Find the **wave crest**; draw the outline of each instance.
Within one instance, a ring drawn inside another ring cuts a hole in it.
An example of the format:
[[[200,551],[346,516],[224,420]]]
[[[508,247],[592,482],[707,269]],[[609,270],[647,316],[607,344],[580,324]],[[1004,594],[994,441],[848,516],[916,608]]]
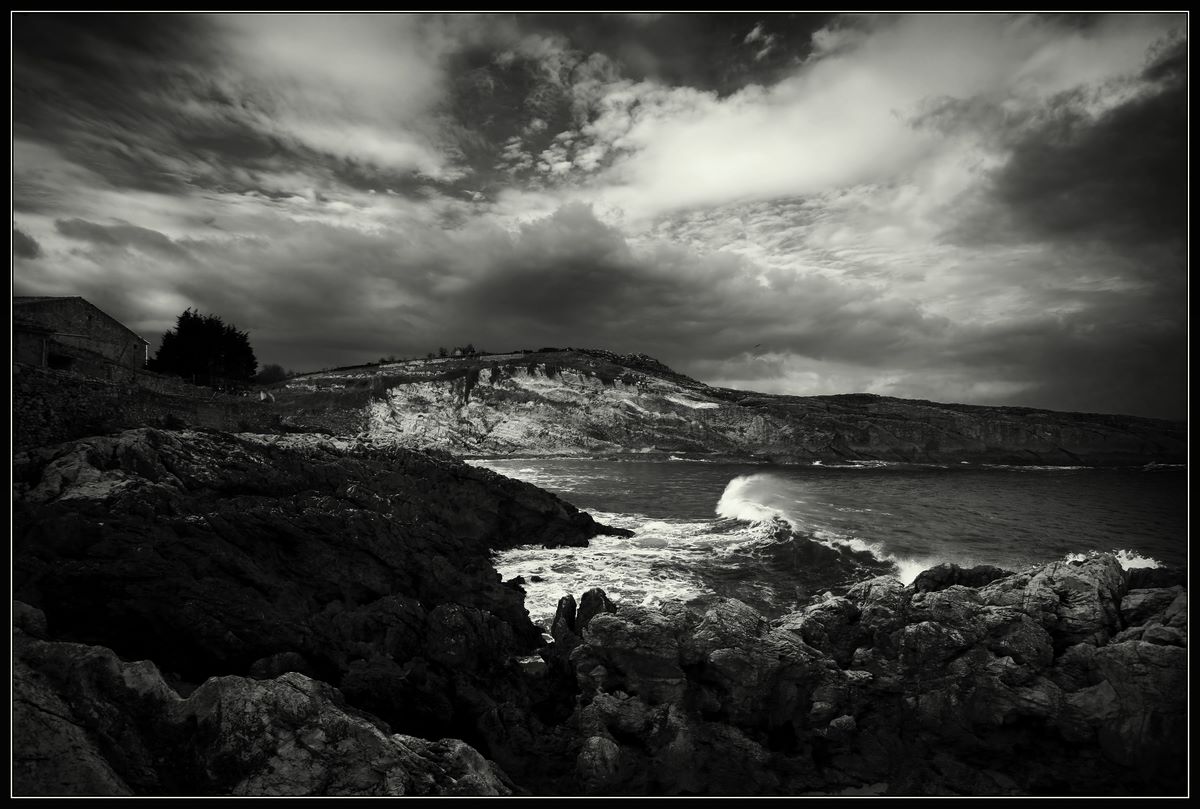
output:
[[[739,520],[752,523],[759,523],[780,519],[790,522],[780,508],[766,504],[764,500],[771,494],[777,492],[781,482],[776,478],[764,473],[736,477],[728,483],[716,506],[716,513],[719,517]]]
[[[779,540],[779,528],[784,527],[795,536],[843,554],[858,554],[867,555],[883,565],[890,565],[904,585],[911,583],[921,571],[937,564],[940,560],[928,560],[899,557],[885,550],[880,543],[873,542],[804,524],[805,521],[787,513],[784,504],[800,504],[786,482],[768,473],[758,473],[736,477],[728,483],[716,506],[716,512],[719,517],[748,522],[760,529],[745,545]]]

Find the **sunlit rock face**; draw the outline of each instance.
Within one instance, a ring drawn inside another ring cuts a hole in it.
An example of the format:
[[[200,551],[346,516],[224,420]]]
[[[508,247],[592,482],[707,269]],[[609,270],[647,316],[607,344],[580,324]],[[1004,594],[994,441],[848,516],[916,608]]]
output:
[[[1179,462],[1186,456],[1184,425],[1140,418],[931,403],[861,394],[811,397],[772,395],[708,387],[643,356],[576,350],[420,360],[314,374],[294,379],[276,393],[282,422],[286,429],[314,431],[407,447],[434,447],[458,454],[570,455],[657,451],[713,454],[790,461],[865,459],[924,462],[965,461],[1056,465]]]

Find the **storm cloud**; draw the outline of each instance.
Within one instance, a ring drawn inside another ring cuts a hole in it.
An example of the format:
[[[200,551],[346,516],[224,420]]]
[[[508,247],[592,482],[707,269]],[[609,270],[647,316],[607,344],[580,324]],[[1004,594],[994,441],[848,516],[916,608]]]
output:
[[[1183,418],[1186,412],[1187,96],[1185,18],[1175,15],[1068,18],[1000,15],[835,17],[826,15],[478,16],[30,15],[14,17],[14,289],[17,294],[83,295],[154,341],[184,308],[197,307],[249,331],[259,359],[304,371],[469,343],[493,351],[556,345],[645,352],[710,383],[797,394],[866,391],[907,397]]]
[[[12,235],[12,244],[13,256],[26,259],[36,259],[41,257],[43,253],[40,244],[34,239],[17,228],[13,228]]]

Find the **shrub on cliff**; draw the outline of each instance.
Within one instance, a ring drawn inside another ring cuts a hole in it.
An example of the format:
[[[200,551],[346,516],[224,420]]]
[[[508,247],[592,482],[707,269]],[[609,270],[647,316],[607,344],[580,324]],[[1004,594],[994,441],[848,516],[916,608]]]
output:
[[[261,385],[269,385],[284,381],[295,374],[285,370],[282,366],[275,364],[266,364],[253,379],[255,383]]]
[[[222,387],[248,382],[255,376],[257,361],[246,333],[229,324],[225,324],[220,317],[212,314],[204,315],[189,308],[178,317],[175,328],[164,333],[157,353],[149,363],[150,370],[184,378],[194,383]]]

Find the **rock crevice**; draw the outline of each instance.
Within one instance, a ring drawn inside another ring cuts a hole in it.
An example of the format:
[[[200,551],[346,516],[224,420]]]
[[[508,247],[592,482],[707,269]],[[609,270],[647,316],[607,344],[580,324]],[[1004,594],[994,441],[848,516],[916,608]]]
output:
[[[1186,791],[1187,593],[1177,576],[1126,570],[1109,554],[1015,571],[946,568],[929,571],[908,588],[892,577],[874,577],[773,621],[733,599],[699,612],[676,602],[654,609],[613,603],[600,589],[562,598],[548,647],[526,613],[518,582],[503,582],[489,561],[494,550],[532,542],[575,546],[608,529],[547,492],[434,454],[297,439],[275,443],[219,433],[143,429],[36,450],[14,456],[14,790],[20,794],[668,794],[1181,794]]]

